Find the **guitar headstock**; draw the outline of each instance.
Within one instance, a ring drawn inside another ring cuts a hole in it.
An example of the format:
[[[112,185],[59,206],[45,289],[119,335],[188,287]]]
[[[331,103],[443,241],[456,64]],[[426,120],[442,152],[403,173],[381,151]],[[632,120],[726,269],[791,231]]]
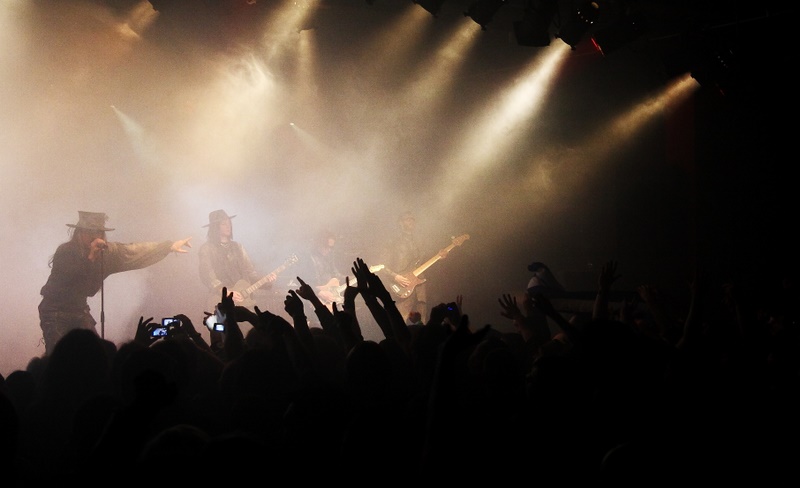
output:
[[[467,234],[463,234],[463,235],[456,237],[452,240],[453,245],[458,246],[462,245],[465,241],[469,239],[471,237]]]

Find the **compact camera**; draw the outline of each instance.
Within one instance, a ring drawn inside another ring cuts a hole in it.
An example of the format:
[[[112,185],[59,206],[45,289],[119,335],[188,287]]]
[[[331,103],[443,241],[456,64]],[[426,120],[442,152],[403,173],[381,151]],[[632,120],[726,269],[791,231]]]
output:
[[[157,326],[152,329],[151,332],[151,337],[167,337],[169,333],[169,331],[168,327],[161,325],[162,326]]]
[[[169,318],[163,318],[162,321],[162,326],[167,327],[172,327],[180,325],[180,320],[176,318],[172,317],[167,317]]]
[[[169,317],[167,318],[163,318],[160,326],[154,327],[151,331],[151,337],[165,337],[169,336],[171,329],[179,325],[180,325],[180,320],[173,317]]]
[[[223,313],[220,312],[218,308],[215,307],[215,312],[205,318],[204,323],[209,330],[212,331],[225,332],[225,326],[224,324],[226,317]]]

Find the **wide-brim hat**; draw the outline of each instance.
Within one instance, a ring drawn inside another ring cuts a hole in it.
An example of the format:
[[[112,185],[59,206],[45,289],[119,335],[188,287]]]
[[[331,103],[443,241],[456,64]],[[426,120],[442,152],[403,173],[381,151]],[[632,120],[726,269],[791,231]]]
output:
[[[209,223],[201,227],[208,227],[211,225],[227,219],[231,219],[237,216],[235,215],[229,216],[224,210],[220,209],[219,210],[215,210],[209,213]]]
[[[104,213],[100,212],[93,212],[79,211],[79,219],[77,224],[65,224],[70,227],[98,231],[111,231],[116,230],[113,228],[107,228],[104,223],[108,220],[108,216]]]

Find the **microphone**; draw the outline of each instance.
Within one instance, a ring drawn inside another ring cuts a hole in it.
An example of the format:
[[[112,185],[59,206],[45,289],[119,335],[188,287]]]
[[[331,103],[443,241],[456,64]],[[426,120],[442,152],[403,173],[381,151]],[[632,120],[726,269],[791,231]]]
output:
[[[95,245],[97,249],[102,251],[107,249],[108,248],[108,244],[106,243],[99,243]]]

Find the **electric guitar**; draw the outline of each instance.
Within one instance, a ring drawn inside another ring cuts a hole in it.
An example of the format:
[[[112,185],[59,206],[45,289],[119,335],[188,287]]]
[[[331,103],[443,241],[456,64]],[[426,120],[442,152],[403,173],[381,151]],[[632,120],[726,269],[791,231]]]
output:
[[[321,298],[330,309],[333,303],[337,303],[337,305],[342,305],[344,300],[343,293],[347,286],[347,282],[340,284],[337,278],[332,278],[328,283],[316,287],[318,291],[327,291],[336,297],[330,301]],[[375,273],[382,270],[385,266],[381,264],[368,267],[370,272]],[[355,279],[350,280],[350,286],[355,286],[357,282],[356,278]]]
[[[270,275],[275,274],[276,276],[291,266],[298,262],[298,257],[293,253],[284,263],[257,281],[251,284],[246,280],[239,280],[233,286],[227,288],[227,292],[238,291],[242,296],[244,301],[235,303],[238,306],[244,306],[251,309],[256,304],[252,296],[254,292],[269,282]],[[210,308],[215,307],[220,301],[221,296],[217,293],[216,297],[210,297]]]
[[[388,288],[397,295],[396,296],[402,299],[408,298],[412,294],[415,287],[427,281],[417,277],[439,260],[445,258],[450,251],[456,247],[462,245],[464,241],[468,240],[470,236],[468,234],[464,234],[453,239],[451,244],[440,251],[430,259],[409,273],[401,273],[401,275],[410,280],[410,284],[404,287],[394,281]]]

